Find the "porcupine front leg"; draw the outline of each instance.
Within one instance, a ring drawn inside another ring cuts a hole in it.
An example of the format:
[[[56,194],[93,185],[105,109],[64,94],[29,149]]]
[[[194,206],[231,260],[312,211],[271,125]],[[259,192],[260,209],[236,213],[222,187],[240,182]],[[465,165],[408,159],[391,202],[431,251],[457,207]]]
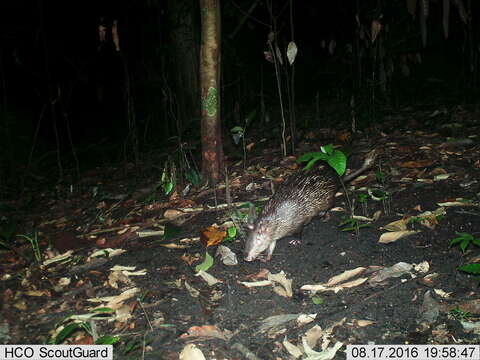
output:
[[[272,254],[274,250],[276,245],[276,241],[273,241],[269,246],[266,251],[266,257],[264,259],[260,259],[261,261],[266,262],[270,261],[272,257]]]

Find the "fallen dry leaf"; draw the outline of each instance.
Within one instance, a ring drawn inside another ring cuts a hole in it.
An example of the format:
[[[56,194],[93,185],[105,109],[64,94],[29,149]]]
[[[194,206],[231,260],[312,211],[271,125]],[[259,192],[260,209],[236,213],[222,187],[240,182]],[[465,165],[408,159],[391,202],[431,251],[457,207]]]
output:
[[[222,283],[222,281],[216,278],[212,275],[202,270],[201,270],[194,276],[198,276],[200,277],[210,286],[212,286],[218,283]]]
[[[416,234],[422,231],[410,231],[406,230],[408,231],[400,231],[385,233],[381,235],[379,241],[377,242],[385,244],[397,241],[401,238]]]
[[[220,243],[224,240],[227,235],[227,231],[221,230],[214,226],[210,226],[200,231],[201,232],[200,239],[202,243],[208,247],[216,245]]]
[[[222,331],[213,325],[204,325],[202,326],[193,326],[188,329],[186,333],[182,334],[179,338],[184,339],[195,337],[208,338],[216,338],[221,339],[227,341],[232,335],[228,330]]]
[[[286,335],[282,343],[286,350],[292,357],[296,359],[300,358],[303,354],[303,352],[295,345],[288,341]]]
[[[394,266],[384,268],[378,271],[374,276],[369,279],[369,284],[373,286],[384,281],[389,278],[396,278],[404,275],[405,274],[410,273],[413,268],[412,264],[401,262],[398,263],[393,265]]]
[[[195,344],[187,344],[182,350],[179,356],[179,360],[204,360],[206,359],[201,350],[197,348]]]
[[[426,160],[409,161],[405,162],[401,162],[397,164],[399,167],[406,168],[421,168],[428,167],[432,165],[433,165],[433,160],[426,159]]]
[[[273,282],[280,284],[283,288],[274,287],[274,291],[278,294],[285,297],[291,297],[293,296],[292,285],[292,281],[291,279],[287,279],[285,274],[282,270],[280,273],[274,274],[269,273],[267,277],[267,279]]]
[[[179,258],[183,261],[189,265],[191,265],[200,259],[199,254],[189,254],[185,253]]]
[[[317,344],[319,339],[323,337],[324,333],[322,329],[319,325],[315,325],[306,332],[304,337],[307,343],[310,347],[310,348],[314,348]]]
[[[350,270],[345,271],[341,274],[337,275],[333,277],[328,280],[326,285],[329,286],[333,286],[343,282],[349,279],[360,275],[364,273],[366,269],[367,268],[361,267],[357,267],[357,268]]]
[[[238,282],[242,285],[246,286],[247,288],[256,287],[268,286],[272,285],[272,281],[266,280],[262,280],[264,281],[250,282]]]
[[[170,221],[171,221],[186,214],[182,211],[177,209],[168,209],[164,212],[163,217],[166,219]]]

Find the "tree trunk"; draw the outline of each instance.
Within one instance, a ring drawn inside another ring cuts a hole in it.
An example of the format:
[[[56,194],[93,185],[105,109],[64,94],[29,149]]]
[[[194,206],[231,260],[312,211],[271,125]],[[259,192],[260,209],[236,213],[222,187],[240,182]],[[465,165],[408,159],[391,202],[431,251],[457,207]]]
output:
[[[223,153],[220,120],[220,91],[219,87],[220,77],[220,57],[221,51],[220,44],[220,0],[200,0],[200,5],[202,29],[202,40],[200,54],[200,74],[201,84],[202,106],[201,137],[202,135],[202,174],[207,181],[214,186],[220,178],[220,171],[223,166]]]

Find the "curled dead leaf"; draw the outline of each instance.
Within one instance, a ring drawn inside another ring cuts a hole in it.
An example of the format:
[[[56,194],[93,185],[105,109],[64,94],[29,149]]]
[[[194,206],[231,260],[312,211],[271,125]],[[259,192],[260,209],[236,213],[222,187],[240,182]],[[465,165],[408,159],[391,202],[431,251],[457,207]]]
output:
[[[397,241],[401,238],[413,235],[418,233],[422,231],[411,231],[405,230],[407,231],[400,231],[385,233],[381,235],[379,241],[377,242],[385,244]]]

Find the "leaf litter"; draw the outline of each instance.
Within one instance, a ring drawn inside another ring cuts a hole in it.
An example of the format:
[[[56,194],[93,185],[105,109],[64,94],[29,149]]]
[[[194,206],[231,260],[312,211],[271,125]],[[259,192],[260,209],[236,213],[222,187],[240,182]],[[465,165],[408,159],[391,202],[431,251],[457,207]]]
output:
[[[383,183],[372,184],[372,176],[367,176],[361,186],[367,195],[366,208],[373,218],[356,207],[353,216],[375,225],[357,232],[340,232],[336,226],[350,209],[342,204],[345,194],[336,199],[336,206],[345,212],[332,212],[330,220],[315,219],[303,229],[301,245],[295,246],[280,240],[271,263],[244,263],[242,257],[244,232],[226,243],[230,204],[220,201],[216,207],[209,191],[201,191],[183,203],[178,192],[168,200],[147,206],[135,198],[115,195],[116,181],[124,181],[113,168],[104,171],[110,182],[112,196],[97,203],[85,193],[69,200],[74,211],[66,212],[61,199],[35,214],[27,214],[24,221],[36,223],[42,243],[66,241],[70,249],[45,251],[40,267],[25,258],[28,248],[20,240],[14,251],[3,254],[2,273],[4,307],[2,313],[10,341],[18,343],[41,343],[66,331],[70,321],[95,324],[96,331],[91,333],[71,326],[83,336],[63,338],[65,342],[96,341],[99,333],[121,337],[123,344],[148,339],[153,343],[143,348],[147,354],[157,345],[185,358],[205,358],[206,354],[227,354],[232,357],[248,354],[264,359],[284,358],[327,359],[343,353],[346,344],[368,342],[389,343],[398,341],[442,343],[454,337],[465,343],[478,341],[479,328],[474,320],[480,315],[475,279],[457,271],[458,267],[475,258],[475,247],[464,255],[448,243],[460,233],[479,233],[478,179],[480,175],[479,146],[475,141],[450,141],[438,131],[399,131],[402,121],[413,114],[404,108],[398,115],[398,128],[386,126],[369,140],[388,154],[382,161]],[[295,171],[294,158],[282,159],[278,152],[269,150],[259,156],[253,154],[262,142],[249,144],[250,163],[244,176],[238,176],[231,182],[236,208],[270,194],[272,180],[283,180],[283,166]],[[301,146],[312,152],[320,134],[333,131],[310,132]],[[457,328],[444,326],[457,308],[464,312]],[[181,228],[178,234],[166,239],[164,223],[174,222]],[[33,319],[42,331],[27,333],[13,324],[26,324]],[[206,257],[207,246],[219,250],[218,257]],[[231,170],[243,175],[243,163],[232,164]],[[312,300],[315,292],[321,292],[323,301],[317,303]],[[104,314],[93,312],[98,307],[111,309]],[[387,243],[378,242],[383,236],[391,237]],[[62,314],[66,311],[75,315],[68,318]],[[202,262],[205,269],[194,270]],[[52,324],[53,316],[61,326]],[[180,339],[196,343],[183,344]],[[102,212],[101,222],[96,212]],[[77,240],[83,247],[76,247]]]

